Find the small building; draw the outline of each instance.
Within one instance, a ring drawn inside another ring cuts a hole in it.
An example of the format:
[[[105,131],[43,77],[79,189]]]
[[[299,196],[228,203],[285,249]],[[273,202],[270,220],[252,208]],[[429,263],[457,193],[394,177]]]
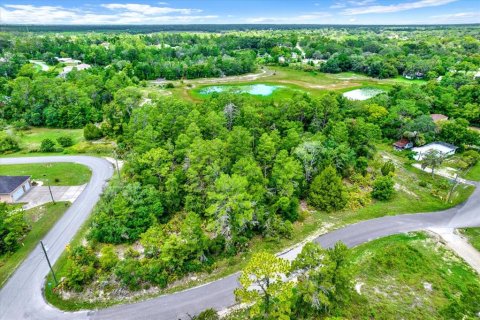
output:
[[[448,120],[448,116],[446,116],[442,114],[432,114],[430,115],[432,120],[434,121],[432,122],[437,122],[444,121]]]
[[[413,147],[413,143],[407,139],[406,138],[402,138],[394,143],[393,145],[395,149],[400,151],[401,150],[410,149]]]
[[[417,154],[414,157],[415,160],[420,161],[424,158],[425,154],[433,150],[437,151],[444,156],[449,156],[455,154],[456,150],[459,147],[454,146],[454,145],[443,142],[433,142],[426,145],[419,147],[414,148],[411,150]]]
[[[286,61],[285,57],[281,56],[278,58],[278,63],[282,64],[286,63]]]
[[[23,196],[26,193],[30,190],[31,186],[30,176],[0,176],[0,202],[13,203]]]

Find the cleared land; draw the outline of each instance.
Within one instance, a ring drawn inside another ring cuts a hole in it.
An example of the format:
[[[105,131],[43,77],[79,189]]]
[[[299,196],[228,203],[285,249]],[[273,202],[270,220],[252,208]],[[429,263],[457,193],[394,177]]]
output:
[[[74,145],[84,140],[83,135],[83,129],[61,129],[39,128],[33,128],[23,131],[17,131],[16,135],[20,140],[20,148],[28,150],[39,150],[42,140],[46,139],[50,139],[56,143],[59,137],[70,137],[73,141]]]
[[[478,310],[478,302],[474,300],[480,296],[480,280],[475,272],[450,250],[433,238],[424,233],[413,233],[392,236],[373,241],[353,249],[352,263],[357,267],[356,277],[357,289],[360,293],[360,297],[356,303],[352,304],[350,312],[353,318],[361,317],[367,314],[376,319],[438,319],[442,318],[461,319],[464,314],[473,318]]]
[[[170,81],[174,85],[174,89],[164,89],[152,84],[145,90],[146,94],[153,92],[164,95],[173,95],[179,98],[196,101],[203,97],[197,93],[204,87],[217,84],[221,85],[256,84],[260,83],[285,86],[286,88],[278,91],[269,97],[278,98],[287,97],[291,96],[292,91],[299,90],[305,91],[315,94],[322,94],[327,90],[335,90],[343,92],[351,89],[362,88],[371,88],[388,89],[397,84],[419,84],[424,83],[420,80],[408,80],[401,77],[393,79],[376,79],[363,75],[347,72],[335,74],[331,74],[318,72],[296,70],[284,67],[266,67],[261,71],[252,75],[211,79],[201,79],[177,81]],[[259,97],[261,100],[267,97]]]
[[[12,254],[7,254],[0,257],[0,288],[20,264],[35,247],[44,236],[51,229],[58,219],[62,216],[69,206],[69,202],[57,202],[56,204],[50,203],[25,211],[25,218],[28,224],[32,227],[23,240],[19,249]]]
[[[30,175],[33,180],[39,180],[45,183],[48,181],[49,184],[53,186],[66,186],[81,185],[86,183],[90,180],[91,174],[90,169],[80,164],[68,163],[49,163],[45,164],[35,164],[3,165],[0,166],[0,175]]]

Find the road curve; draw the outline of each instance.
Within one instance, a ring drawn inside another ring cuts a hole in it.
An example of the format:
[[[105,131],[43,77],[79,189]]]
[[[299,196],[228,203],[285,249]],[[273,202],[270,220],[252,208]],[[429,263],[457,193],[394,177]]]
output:
[[[187,290],[131,304],[126,304],[95,311],[84,311],[72,313],[62,312],[48,305],[41,294],[41,287],[48,269],[37,247],[17,271],[0,293],[0,319],[118,319],[146,320],[151,319],[161,320],[182,319],[190,319],[190,316],[210,307],[220,310],[230,306],[235,302],[233,291],[238,285],[238,273],[210,283]],[[392,216],[383,217],[353,224],[318,237],[314,241],[328,248],[338,241],[342,241],[349,246],[354,246],[378,238],[399,233],[419,230],[432,227],[448,227],[452,228],[480,226],[480,188],[477,188],[467,202],[454,208],[438,212]],[[65,245],[78,228],[79,224],[67,232],[70,236],[61,239],[61,245],[54,244],[49,253],[55,261],[62,251]],[[87,189],[71,207],[82,206],[87,197],[84,193],[95,194],[95,202],[101,191],[101,184],[96,183],[98,190]],[[86,157],[50,157],[46,158],[33,158],[29,163],[34,163],[35,159],[42,162],[53,162],[60,158],[60,161],[72,161],[79,162],[78,158],[92,158]],[[282,254],[285,258],[291,259],[302,249],[299,247]],[[57,234],[63,232],[58,228],[59,222],[47,236],[46,241],[56,239],[50,234]],[[89,202],[82,214],[87,216],[94,204]],[[112,174],[110,166],[108,173],[102,177],[106,179]],[[88,187],[93,187],[94,175]],[[95,165],[92,161],[89,166],[93,169]],[[0,164],[5,164],[4,159],[0,159]],[[19,163],[13,159],[10,163]],[[104,162],[100,160],[104,167]]]
[[[65,313],[48,305],[43,298],[42,288],[49,269],[40,246],[37,246],[29,255],[10,278],[0,292],[0,319],[11,320],[20,319],[88,319],[88,312]],[[43,239],[48,251],[49,258],[55,263],[65,248],[87,218],[98,200],[107,181],[112,175],[114,171],[112,165],[104,159],[87,156],[49,156],[43,157],[0,158],[0,165],[11,164],[29,164],[38,163],[71,162],[81,164],[90,168],[92,172],[91,179],[81,194]]]

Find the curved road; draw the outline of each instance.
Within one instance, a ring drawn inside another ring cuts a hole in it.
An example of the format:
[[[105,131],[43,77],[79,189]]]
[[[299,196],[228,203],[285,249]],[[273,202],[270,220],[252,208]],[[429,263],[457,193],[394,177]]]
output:
[[[133,319],[137,320],[144,319],[168,320],[175,319],[190,319],[190,316],[210,307],[220,310],[233,305],[235,301],[233,291],[237,286],[238,273],[210,283],[184,291],[130,304],[120,305],[96,311],[84,311],[72,313],[60,311],[50,306],[44,301],[41,290],[48,268],[38,246],[24,262],[7,283],[0,293],[0,319]],[[325,247],[331,246],[338,241],[342,241],[351,247],[383,236],[435,227],[443,227],[454,228],[480,226],[480,188],[477,188],[467,202],[454,208],[443,211],[431,213],[413,214],[384,217],[356,223],[318,237],[314,241]],[[105,181],[112,175],[112,167],[104,160],[90,157],[73,156],[65,157],[28,158],[14,159],[0,159],[0,164],[69,161],[85,164],[92,168],[92,179],[82,194],[45,238],[45,242],[50,245],[49,254],[54,262],[88,215],[98,198]],[[292,259],[302,248],[298,247],[280,255],[286,258]]]

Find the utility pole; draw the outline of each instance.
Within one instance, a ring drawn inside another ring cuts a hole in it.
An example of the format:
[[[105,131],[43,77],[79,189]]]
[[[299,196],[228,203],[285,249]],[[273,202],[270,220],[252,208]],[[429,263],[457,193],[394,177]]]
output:
[[[53,204],[57,204],[56,203],[54,199],[53,194],[51,190],[51,186],[50,186],[48,178],[47,180],[46,178],[47,184],[49,191]],[[46,174],[43,174],[44,177],[46,177]]]
[[[58,286],[58,282],[52,267],[50,261],[48,257],[47,252],[44,245],[42,241],[40,241],[41,246],[45,255],[47,262],[52,274],[53,278],[55,282],[55,285]]]

